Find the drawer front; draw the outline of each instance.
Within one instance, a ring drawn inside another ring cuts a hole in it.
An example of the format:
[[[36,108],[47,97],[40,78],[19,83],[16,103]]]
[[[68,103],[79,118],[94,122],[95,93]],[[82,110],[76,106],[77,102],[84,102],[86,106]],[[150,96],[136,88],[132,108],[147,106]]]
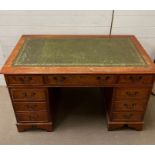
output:
[[[119,83],[122,84],[151,84],[153,81],[153,76],[151,75],[121,75],[119,79]]]
[[[114,92],[114,99],[118,100],[123,99],[139,98],[143,99],[142,98],[146,99],[148,96],[150,92],[150,89],[148,88],[116,88]]]
[[[44,89],[11,89],[11,95],[13,100],[16,101],[20,100],[25,101],[34,101],[32,100],[37,101],[41,101],[46,99],[47,91]]]
[[[101,85],[110,84],[114,84],[116,83],[116,79],[117,77],[113,75],[49,75],[46,80],[48,84],[55,85]]]
[[[43,84],[43,77],[39,75],[16,75],[18,76],[14,75],[10,75],[6,76],[6,78],[8,85],[30,85],[28,84],[33,85],[39,85]]]
[[[21,111],[36,111],[47,110],[47,103],[45,102],[14,102],[13,105],[14,103],[14,108],[16,112]]]
[[[19,113],[16,113],[17,121],[20,122],[48,122],[49,118],[48,120],[48,112],[44,111],[46,112],[29,112],[21,113],[23,112]]]
[[[143,112],[113,112],[111,115],[111,121],[123,121],[128,122],[131,121],[129,122],[136,121],[142,121],[143,119],[143,114],[144,116]]]
[[[112,111],[144,111],[146,106],[147,102],[142,100],[133,100],[129,101],[123,100],[125,101],[114,101],[112,104]]]

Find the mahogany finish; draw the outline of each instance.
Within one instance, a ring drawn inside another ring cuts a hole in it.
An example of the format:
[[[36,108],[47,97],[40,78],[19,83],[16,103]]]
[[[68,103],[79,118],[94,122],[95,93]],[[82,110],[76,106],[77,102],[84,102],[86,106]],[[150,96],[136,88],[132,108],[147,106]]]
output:
[[[122,75],[121,77],[120,75],[119,83],[122,84],[134,84],[132,85],[139,84],[148,84],[152,83],[152,76],[150,75],[144,75],[146,76],[142,75]]]
[[[13,100],[16,101],[33,101],[31,100],[38,101],[45,101],[46,99],[46,93],[47,93],[44,89],[40,88],[41,89],[26,88],[22,89],[24,88],[16,89],[17,88],[13,89],[15,88],[11,89],[10,88],[10,92]]]
[[[142,99],[144,98],[145,100],[146,96],[148,96],[150,92],[150,89],[148,88],[135,88],[131,87],[127,88],[122,87],[124,88],[115,88],[114,93],[113,99],[115,100],[128,99],[132,99],[136,98],[134,99],[140,99],[138,98]]]
[[[48,113],[45,111],[37,111],[39,112],[33,111],[34,112],[30,111],[32,112],[17,112],[16,114],[18,122],[48,122]]]
[[[111,113],[111,120],[114,121],[118,121],[119,122],[124,121],[126,122],[131,121],[129,122],[133,121],[131,122],[138,121],[142,121],[143,119],[143,112],[115,112]]]
[[[44,83],[43,81],[43,77],[39,75],[32,75],[34,76],[28,75],[17,75],[19,76],[13,75],[9,76],[8,74],[7,79],[7,81],[5,81],[9,84],[7,85],[29,85],[27,84],[34,85],[40,85]]]
[[[47,108],[47,103],[45,102],[14,102],[13,104],[15,105],[13,105],[16,112],[29,111],[37,111],[46,110]]]
[[[90,85],[95,86],[93,85],[97,86],[97,85],[99,86],[111,84],[115,84],[116,82],[117,77],[113,75],[85,75],[81,74],[79,75],[47,75],[45,80],[47,84],[54,86],[69,86],[71,85],[76,86],[74,85],[81,86],[79,85],[84,86],[84,85],[87,86],[92,86]]]
[[[130,99],[132,100],[125,100],[117,101],[113,101],[112,106],[113,111],[117,111],[115,112],[119,111],[117,112],[121,111],[123,112],[124,111],[144,111],[146,106],[147,100],[134,100]]]
[[[104,94],[105,98],[107,115],[108,125],[108,130],[112,130],[126,126],[138,130],[142,130],[143,126],[143,121],[150,93],[152,89],[154,78],[155,73],[155,69],[154,65],[149,57],[143,48],[134,36],[125,35],[121,36],[85,35],[43,35],[23,35],[19,41],[1,71],[2,74],[4,74],[9,91],[16,117],[17,121],[17,127],[19,132],[27,130],[35,127],[49,131],[52,131],[53,127],[53,123],[52,114],[53,109],[51,101],[49,101],[49,87],[104,87]],[[109,37],[113,38],[118,37],[126,37],[130,38],[149,67],[85,67],[26,67],[13,67],[12,64],[18,53],[26,38],[82,38]]]

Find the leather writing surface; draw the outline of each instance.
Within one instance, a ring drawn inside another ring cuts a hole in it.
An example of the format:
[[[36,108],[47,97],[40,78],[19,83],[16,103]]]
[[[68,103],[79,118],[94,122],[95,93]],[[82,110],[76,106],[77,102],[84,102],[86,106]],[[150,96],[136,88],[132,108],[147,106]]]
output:
[[[129,38],[77,38],[73,39],[65,38],[52,39],[52,38],[47,39],[39,38],[41,39],[36,38],[26,39],[24,44],[20,50],[19,53],[13,63],[13,66],[29,66],[27,67],[36,66],[47,66],[45,67],[52,66],[143,66],[147,66],[144,60],[137,50],[135,46]]]

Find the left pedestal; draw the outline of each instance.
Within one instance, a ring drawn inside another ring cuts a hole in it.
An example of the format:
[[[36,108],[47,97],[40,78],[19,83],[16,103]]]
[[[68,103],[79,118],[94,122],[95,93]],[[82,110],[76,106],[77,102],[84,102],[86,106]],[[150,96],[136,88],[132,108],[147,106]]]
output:
[[[11,76],[7,76],[5,77],[7,82],[9,91],[17,122],[17,128],[19,132],[20,132],[34,128],[41,129],[48,131],[52,131],[53,127],[51,112],[52,105],[50,104],[49,103],[49,99],[48,88],[47,88],[40,86],[42,81],[41,76],[34,75],[34,76],[27,75],[25,76],[21,75],[15,76],[17,75],[13,75]]]

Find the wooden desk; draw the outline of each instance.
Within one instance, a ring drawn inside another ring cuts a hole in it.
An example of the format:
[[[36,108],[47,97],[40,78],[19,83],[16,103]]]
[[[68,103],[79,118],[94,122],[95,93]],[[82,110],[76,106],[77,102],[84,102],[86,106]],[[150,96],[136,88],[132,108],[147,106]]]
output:
[[[147,104],[151,91],[155,73],[155,68],[151,60],[143,48],[134,36],[125,35],[121,36],[86,35],[23,35],[21,38],[3,67],[0,73],[4,74],[9,91],[16,117],[18,131],[23,131],[35,127],[47,130],[48,131],[52,131],[53,122],[52,117],[52,100],[49,100],[49,87],[98,87],[103,88],[105,98],[108,124],[108,130],[120,128],[126,125],[137,130],[142,130],[145,111],[146,111]]]

